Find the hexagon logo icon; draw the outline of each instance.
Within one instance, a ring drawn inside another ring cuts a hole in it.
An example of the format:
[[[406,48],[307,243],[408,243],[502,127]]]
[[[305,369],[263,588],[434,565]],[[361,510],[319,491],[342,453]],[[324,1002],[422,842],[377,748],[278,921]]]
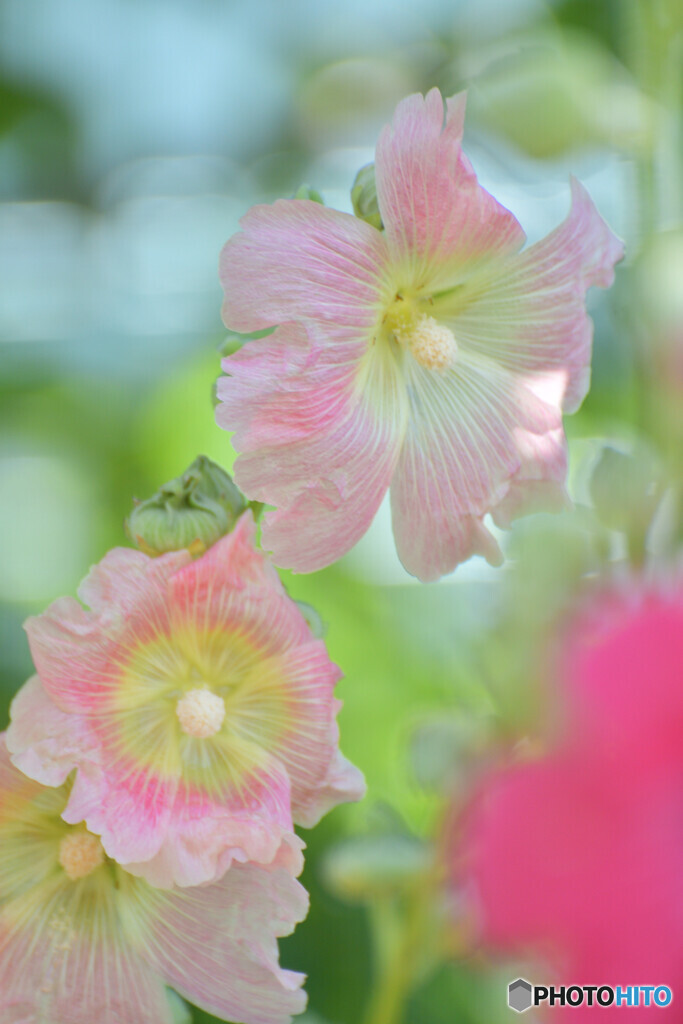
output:
[[[508,984],[508,1006],[516,1012],[520,1013],[529,1009],[532,1005],[532,985],[524,979],[520,978]]]

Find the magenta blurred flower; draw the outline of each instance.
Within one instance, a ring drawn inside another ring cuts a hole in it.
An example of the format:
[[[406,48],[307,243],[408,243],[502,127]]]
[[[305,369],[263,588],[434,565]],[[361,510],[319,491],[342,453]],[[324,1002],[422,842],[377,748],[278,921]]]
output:
[[[364,534],[390,484],[394,533],[400,558],[410,573],[433,581],[476,552],[497,564],[501,552],[482,520],[489,511],[501,527],[530,507],[557,507],[565,502],[566,455],[561,412],[577,408],[588,387],[592,327],[583,303],[589,285],[609,286],[623,247],[605,225],[582,186],[572,181],[573,206],[567,220],[546,238],[520,253],[525,236],[515,217],[480,187],[461,146],[465,108],[464,93],[448,100],[445,126],[442,99],[437,89],[404,99],[380,136],[375,162],[377,194],[384,232],[357,218],[303,199],[252,208],[222,252],[220,272],[225,293],[224,322],[232,329],[248,333],[280,325],[272,336],[250,342],[222,363],[227,375],[219,381],[218,424],[235,432],[237,482],[247,495],[278,507],[264,517],[263,540],[279,565],[312,572],[338,559]]]
[[[17,767],[46,785],[61,785],[73,769],[79,769],[63,818],[70,823],[85,821],[89,830],[101,836],[106,854],[157,885],[192,885],[219,878],[234,860],[269,864],[278,858],[297,874],[301,866],[301,842],[293,833],[293,822],[311,827],[332,805],[363,795],[363,777],[339,753],[334,688],[340,674],[263,554],[254,547],[252,513],[244,514],[234,529],[194,562],[186,550],[153,558],[132,549],[114,549],[92,570],[79,591],[90,612],[72,598],[63,598],[25,625],[38,674],[28,682],[13,701],[7,744]]]
[[[570,706],[568,734],[557,751],[533,763],[517,766],[486,780],[466,819],[463,850],[484,941],[501,950],[545,957],[553,966],[560,984],[663,984],[683,992],[683,783],[683,588],[667,594],[652,591],[608,594],[571,630],[563,650],[563,673]],[[640,1010],[659,1021],[679,1021],[681,1011],[675,1000],[669,1009]],[[594,1008],[600,1021],[621,1020],[620,1009]],[[565,1011],[577,1023],[592,1009]]]
[[[236,864],[218,883],[189,889],[161,890],[131,875],[105,856],[99,839],[81,826],[66,825],[60,815],[68,800],[70,785],[47,789],[23,775],[10,762],[0,734],[0,1020],[5,1024],[172,1024],[173,1017],[164,986],[169,985],[212,1014],[253,1024],[284,1024],[304,1008],[303,975],[279,969],[276,937],[289,933],[307,912],[307,894],[285,869]]]

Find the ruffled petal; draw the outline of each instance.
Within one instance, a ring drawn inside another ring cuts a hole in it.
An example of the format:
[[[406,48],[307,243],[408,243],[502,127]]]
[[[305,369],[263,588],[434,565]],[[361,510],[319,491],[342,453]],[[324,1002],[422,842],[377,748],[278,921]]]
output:
[[[482,522],[483,516],[502,503],[513,485],[529,479],[534,471],[531,455],[543,439],[551,450],[562,424],[559,412],[494,363],[461,351],[455,368],[444,375],[424,369],[413,360],[406,359],[405,366],[412,408],[409,427],[391,488],[392,518],[398,553],[407,570],[425,581],[436,579],[473,554],[480,554],[496,565],[501,558],[497,544]],[[536,472],[540,478],[549,471],[540,464]]]
[[[326,208],[309,200],[279,200],[272,205],[254,206],[241,221],[242,230],[225,244],[220,260],[220,277],[225,293],[223,317],[227,326],[237,331],[250,332],[292,321],[315,320],[351,327],[361,333],[371,330],[378,317],[379,303],[386,288],[384,276],[388,256],[384,238],[376,229],[350,215]]]
[[[267,765],[250,779],[243,797],[233,794],[221,800],[212,800],[204,793],[186,790],[176,801],[164,831],[162,842],[154,855],[144,860],[126,859],[124,863],[127,870],[158,887],[193,886],[217,880],[235,863],[253,862],[262,865],[272,865],[276,858],[287,853],[286,864],[292,874],[299,874],[303,866],[300,846],[283,846],[293,827],[289,799],[289,779],[274,759],[270,759]]]
[[[623,246],[601,218],[584,187],[572,178],[572,208],[566,220],[545,238],[521,253],[495,263],[468,281],[461,294],[453,295],[451,325],[459,344],[487,356],[534,385],[548,385],[554,376],[558,398],[566,412],[573,412],[584,398],[589,385],[593,325],[585,310],[585,294],[589,286],[610,287],[614,277],[614,264],[623,257]]]
[[[48,1020],[52,1024],[122,1024],[172,1024],[162,978],[151,969],[129,943],[118,918],[118,901],[126,897],[117,889],[114,897],[89,879],[73,883],[56,865],[56,849],[60,833],[59,814],[66,798],[66,787],[44,787],[29,779],[10,762],[4,735],[0,735],[0,974],[0,1020],[5,1024],[32,1024]],[[33,686],[24,693],[42,699]]]
[[[261,658],[280,652],[285,648],[309,641],[311,636],[310,628],[297,606],[287,595],[276,571],[263,552],[255,547],[255,527],[252,514],[250,510],[240,518],[233,531],[214,544],[203,556],[175,573],[169,581],[167,597],[173,633],[177,634],[189,626],[198,634],[216,629],[226,632],[232,631],[249,644],[253,658],[256,651]]]
[[[170,575],[191,561],[191,555],[185,550],[169,552],[157,558],[152,558],[140,551],[127,548],[115,548],[108,552],[100,562],[92,568],[77,590],[81,601],[102,617],[101,621],[107,622],[107,616],[111,616],[113,626],[120,622],[120,617],[139,608],[143,595],[155,596],[163,592],[166,581]]]
[[[103,754],[103,769],[95,774],[80,764],[63,818],[67,823],[75,824],[85,821],[88,830],[101,837],[102,845],[109,857],[123,864],[149,860],[157,854],[167,834],[178,788],[178,780],[174,778],[163,778],[152,768],[143,767],[124,760],[119,762]]]
[[[307,999],[301,987],[305,976],[279,968],[276,937],[288,934],[307,915],[308,901],[305,890],[283,868],[267,871],[253,865],[235,865],[219,883],[172,892],[152,891],[147,902],[150,935],[149,956],[159,973],[186,998],[219,1017],[251,1024],[288,1024],[292,1015],[303,1011]]]
[[[204,1009],[249,1024],[284,1024],[305,1006],[305,996],[300,990],[302,976],[279,968],[277,937],[288,934],[307,911],[307,895],[286,868],[289,852],[278,853],[269,872],[250,865],[235,865],[221,884],[167,892],[149,886],[110,862],[73,881],[56,862],[60,839],[69,833],[58,817],[67,795],[67,786],[45,788],[28,779],[11,764],[0,735],[0,1020],[5,1024],[93,1024],[171,1024],[172,1017],[165,986],[171,984]],[[290,833],[282,845],[291,851],[302,844]]]
[[[480,261],[519,249],[526,237],[515,217],[479,185],[471,165],[461,150],[466,95],[461,93],[447,101],[447,115],[445,125],[443,101],[438,89],[432,89],[425,98],[418,94],[406,98],[397,107],[392,124],[383,129],[377,147],[375,168],[379,204],[392,259],[412,271],[414,278],[427,277],[433,289],[450,283],[454,273],[466,266],[468,274]]]
[[[355,359],[348,359],[348,332],[342,332],[342,346],[331,364],[318,330],[309,325],[308,336],[300,326],[288,325],[263,342],[249,343],[240,354],[225,361],[224,367],[232,376],[220,380],[218,393],[224,404],[217,413],[220,424],[236,431],[235,445],[244,452],[235,464],[235,478],[247,495],[278,507],[264,517],[262,541],[278,565],[304,572],[314,571],[337,560],[357,542],[369,526],[390,482],[405,424],[407,405],[400,376],[392,358],[372,349],[363,355],[356,345]]]
[[[316,788],[309,791],[304,798],[300,798],[297,804],[295,816],[297,824],[307,828],[314,827],[327,812],[342,802],[354,802],[362,799],[365,795],[367,787],[362,772],[347,760],[341,752],[337,749],[330,763],[324,779]]]
[[[98,745],[96,739],[88,729],[86,720],[60,710],[46,693],[37,675],[27,681],[14,698],[10,708],[10,724],[6,736],[6,744],[15,765],[31,778],[49,786],[61,785],[78,763],[87,771],[89,765],[94,773],[100,774]]]
[[[85,609],[73,598],[65,597],[57,600],[41,615],[27,619],[25,626],[34,663],[45,689],[61,709],[68,711],[89,711],[108,701],[117,685],[119,668],[134,640],[141,644],[169,628],[165,598],[167,581],[174,572],[192,559],[187,551],[173,552],[154,559],[130,549],[116,548],[109,552],[84,580],[79,591],[82,598],[90,602],[92,610]]]
[[[491,511],[494,522],[501,528],[509,528],[515,519],[530,512],[559,512],[572,506],[565,484],[567,469],[567,447],[563,428],[559,428],[543,434],[536,434],[519,429],[515,433],[515,442],[520,458],[520,466],[511,479],[509,489],[503,498]]]

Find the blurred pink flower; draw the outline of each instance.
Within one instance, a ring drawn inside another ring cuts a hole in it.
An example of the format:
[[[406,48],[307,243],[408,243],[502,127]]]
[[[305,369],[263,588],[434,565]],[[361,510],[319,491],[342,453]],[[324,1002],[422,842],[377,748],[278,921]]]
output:
[[[354,217],[304,199],[253,207],[222,252],[220,272],[225,293],[224,320],[230,328],[246,333],[280,325],[273,335],[249,342],[222,364],[228,376],[218,380],[218,424],[235,432],[236,479],[247,495],[278,507],[264,518],[263,541],[278,564],[300,571],[317,570],[341,557],[366,532],[389,485],[397,550],[407,570],[425,581],[437,578],[477,552],[497,564],[501,552],[482,520],[489,511],[501,527],[532,506],[556,508],[565,502],[566,455],[561,412],[576,410],[588,388],[592,327],[583,303],[589,285],[609,286],[623,247],[599,216],[583,187],[572,180],[572,209],[566,221],[543,240],[520,252],[525,236],[515,217],[480,187],[461,146],[465,109],[464,93],[448,100],[445,126],[442,96],[434,88],[425,98],[416,94],[402,101],[380,137],[374,167],[383,232]]]
[[[0,734],[0,1020],[5,1024],[95,1024],[172,1024],[173,1017],[164,986],[169,985],[212,1014],[253,1024],[285,1024],[305,1007],[302,975],[279,969],[276,937],[289,933],[307,912],[307,894],[285,869],[236,864],[218,883],[189,889],[160,890],[131,875],[105,856],[98,838],[79,826],[66,825],[60,816],[69,796],[70,784],[48,789],[22,775],[10,762]]]
[[[309,827],[338,802],[359,798],[364,790],[362,775],[339,754],[334,687],[340,675],[263,554],[254,547],[252,513],[244,514],[234,529],[194,562],[185,550],[153,558],[133,549],[114,549],[90,572],[79,591],[90,612],[72,598],[63,598],[25,625],[38,675],[29,681],[13,701],[7,744],[17,767],[46,785],[61,785],[74,768],[79,770],[63,817],[70,823],[85,821],[89,830],[101,836],[106,854],[158,885],[193,885],[220,877],[233,860],[271,863],[277,856],[295,873],[301,868],[301,842],[293,833],[293,822]]]
[[[550,961],[560,984],[667,984],[679,995],[683,990],[683,784],[683,588],[674,593],[637,592],[606,595],[570,632],[563,650],[563,674],[570,705],[570,723],[565,740],[553,755],[503,771],[486,781],[465,820],[464,868],[475,896],[483,941],[502,950],[541,956]],[[676,1001],[667,1009],[640,1010],[660,1021],[680,1021],[680,1007]],[[621,1020],[619,1008],[594,1008],[600,1021]],[[594,1011],[586,1007],[565,1012],[576,1022]]]

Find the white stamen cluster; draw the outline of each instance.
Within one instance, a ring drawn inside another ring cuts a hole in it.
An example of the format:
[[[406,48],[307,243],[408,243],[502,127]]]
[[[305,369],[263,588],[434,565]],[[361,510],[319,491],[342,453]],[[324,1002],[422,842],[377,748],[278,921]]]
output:
[[[428,369],[443,372],[452,367],[457,357],[458,346],[451,330],[430,316],[420,315],[410,328],[400,332],[399,340],[408,347],[412,355],[418,363]]]
[[[60,842],[58,859],[61,866],[69,878],[74,881],[87,876],[104,863],[104,851],[99,838],[88,831],[75,831],[67,834]]]
[[[195,688],[184,694],[178,701],[176,705],[176,714],[183,732],[192,737],[203,739],[213,736],[221,729],[226,713],[224,700],[207,688]]]

